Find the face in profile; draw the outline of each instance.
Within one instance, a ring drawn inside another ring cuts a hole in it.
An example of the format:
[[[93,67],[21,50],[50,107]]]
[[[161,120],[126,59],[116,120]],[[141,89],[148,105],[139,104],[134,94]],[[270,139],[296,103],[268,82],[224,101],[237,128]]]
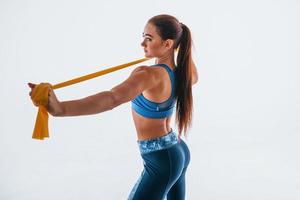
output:
[[[141,44],[141,45],[143,48],[145,55],[145,57],[150,58],[156,57],[160,57],[164,55],[168,49],[165,43],[167,41],[162,40],[162,39],[158,33],[156,28],[153,24],[149,23],[147,23],[144,29],[143,36],[143,40]]]

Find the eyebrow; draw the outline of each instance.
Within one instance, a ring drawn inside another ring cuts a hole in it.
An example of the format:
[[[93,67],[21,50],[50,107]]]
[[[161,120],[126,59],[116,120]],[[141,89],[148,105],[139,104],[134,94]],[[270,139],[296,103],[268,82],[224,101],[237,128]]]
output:
[[[153,36],[149,34],[143,34],[145,33],[141,34],[144,36],[148,36],[152,38],[153,38]]]

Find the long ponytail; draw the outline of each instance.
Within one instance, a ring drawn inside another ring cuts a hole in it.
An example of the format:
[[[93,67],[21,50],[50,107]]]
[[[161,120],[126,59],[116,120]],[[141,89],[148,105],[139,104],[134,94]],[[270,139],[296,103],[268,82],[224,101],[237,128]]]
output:
[[[192,118],[193,101],[192,92],[192,63],[191,48],[192,42],[191,33],[188,27],[180,22],[173,16],[163,14],[165,15],[158,15],[151,18],[148,22],[156,26],[158,33],[163,40],[171,39],[175,41],[173,48],[175,49],[179,48],[177,59],[177,67],[175,68],[175,72],[177,81],[176,94],[177,101],[176,110],[176,119],[175,121],[178,127],[179,135],[182,135],[182,131],[186,137],[188,128],[191,126]]]
[[[191,50],[192,40],[190,31],[188,27],[180,22],[182,29],[182,34],[179,40],[179,49],[177,57],[177,66],[175,71],[177,80],[177,93],[176,118],[176,122],[178,126],[178,130],[180,135],[184,132],[185,137],[188,129],[191,125],[192,119],[193,101],[192,90],[192,59]]]

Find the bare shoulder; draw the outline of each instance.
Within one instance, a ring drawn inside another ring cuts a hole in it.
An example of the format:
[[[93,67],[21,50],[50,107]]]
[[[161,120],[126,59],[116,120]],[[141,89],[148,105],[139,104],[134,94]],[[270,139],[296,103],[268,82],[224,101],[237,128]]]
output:
[[[147,66],[143,65],[145,66],[140,66],[136,68],[132,71],[131,76],[135,77],[139,77],[139,79],[144,79],[141,81],[151,82],[151,85],[155,85],[160,81],[161,73],[161,68],[157,67]]]
[[[141,73],[145,74],[149,76],[153,76],[155,75],[155,71],[157,71],[153,68],[155,67],[149,67],[151,66],[142,65],[144,66],[139,66],[134,69],[131,74],[140,73]]]
[[[139,66],[133,70],[128,78],[124,81],[118,85],[112,88],[111,91],[112,92],[114,101],[116,105],[127,102],[133,99],[144,91],[152,88],[156,86],[157,85],[157,81],[154,70],[151,69],[151,67],[145,66]]]
[[[156,82],[159,82],[163,80],[164,79],[164,75],[167,76],[168,76],[168,73],[167,72],[163,67],[159,66],[141,66],[141,70],[145,70],[145,73],[147,73],[149,77],[150,76],[156,80]]]
[[[150,89],[156,85],[157,85],[157,81],[156,77],[155,72],[151,67],[145,66],[139,66],[133,70],[128,78],[120,84],[113,88],[112,90],[116,91],[121,89],[125,91],[126,90],[134,91],[138,94],[144,91],[145,90]]]

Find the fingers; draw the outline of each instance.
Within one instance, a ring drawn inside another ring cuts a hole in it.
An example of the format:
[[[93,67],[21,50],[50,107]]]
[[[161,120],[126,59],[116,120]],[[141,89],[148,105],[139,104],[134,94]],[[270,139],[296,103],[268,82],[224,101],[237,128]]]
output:
[[[38,84],[28,83],[27,82],[28,86],[32,89],[31,90],[29,93],[30,97],[32,93],[35,88]],[[42,82],[41,84],[43,84]]]
[[[28,86],[33,89],[36,85],[37,84],[29,83],[28,82]]]
[[[54,97],[55,96],[53,93],[51,84],[47,83],[34,84],[28,83],[28,86],[31,87],[31,91],[29,93],[30,96],[35,105],[37,104],[40,105],[45,105],[50,101],[49,97],[51,93]]]
[[[48,97],[53,96],[55,96],[54,93],[53,89],[50,87],[49,86],[49,90]]]
[[[34,88],[36,85],[36,84],[31,83],[27,83],[28,85],[31,89],[30,93],[29,91],[29,96],[33,95],[32,94],[32,92]]]

